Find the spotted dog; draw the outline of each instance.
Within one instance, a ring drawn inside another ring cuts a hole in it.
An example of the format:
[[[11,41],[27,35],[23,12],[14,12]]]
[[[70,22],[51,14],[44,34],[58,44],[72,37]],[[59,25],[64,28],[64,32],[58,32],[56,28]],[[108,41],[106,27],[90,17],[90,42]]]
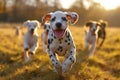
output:
[[[50,29],[50,25],[51,24],[47,23],[41,26],[45,27],[44,28],[44,32],[42,33],[41,34],[41,40],[43,48],[43,51],[46,52],[47,52],[48,49],[47,48],[48,40],[47,42],[48,38],[47,36]]]
[[[25,22],[24,23],[24,27],[25,25],[28,29],[28,30],[24,36],[24,62],[26,63],[30,61],[32,57],[33,54],[35,54],[35,52],[38,47],[38,35],[37,30],[40,26],[40,23],[36,20],[29,20]]]
[[[48,49],[47,51],[49,55],[51,61],[54,67],[55,71],[59,74],[64,74],[68,72],[71,68],[73,63],[75,62],[76,58],[76,48],[73,40],[72,35],[69,29],[69,25],[68,25],[69,23],[74,24],[77,22],[78,18],[78,14],[74,12],[67,12],[57,11],[55,12],[46,14],[43,19],[44,24],[45,22],[49,22],[49,31],[47,31],[48,33],[46,36],[48,37],[44,39],[47,39],[47,49]],[[61,63],[59,60],[57,56],[62,56],[64,57],[64,61]]]
[[[101,47],[103,44],[106,37],[106,30],[105,30],[107,23],[106,21],[101,20],[99,21],[100,23],[100,29],[98,31],[98,43],[100,38],[101,39],[103,40],[101,41],[99,46]]]
[[[85,35],[85,46],[88,51],[89,49],[90,47],[90,53],[89,54],[91,57],[94,53],[95,48],[96,48],[97,34],[99,23],[95,21],[89,21],[88,23],[87,21],[85,28],[87,28],[85,32],[86,32]],[[92,45],[91,46],[91,47],[88,46]]]

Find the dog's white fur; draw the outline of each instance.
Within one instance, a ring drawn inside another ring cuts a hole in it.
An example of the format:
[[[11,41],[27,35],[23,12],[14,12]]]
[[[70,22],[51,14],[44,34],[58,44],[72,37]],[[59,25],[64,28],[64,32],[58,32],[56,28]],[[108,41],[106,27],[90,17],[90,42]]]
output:
[[[31,60],[32,55],[36,53],[35,52],[38,47],[38,35],[37,30],[40,26],[40,23],[36,20],[29,20],[25,22],[24,23],[24,27],[25,25],[28,29],[28,30],[24,36],[24,62],[26,63]]]
[[[88,51],[90,45],[91,45],[90,50],[89,56],[90,55],[91,57],[94,53],[95,48],[96,48],[97,34],[99,23],[95,21],[89,21],[88,23],[87,21],[85,28],[87,28],[85,32],[85,40],[84,38],[85,42],[85,46]]]
[[[70,13],[59,11],[57,11],[53,13],[50,13],[44,16],[43,20],[44,24],[45,22],[49,22],[49,24],[47,24],[48,29],[47,27],[45,30],[45,32],[43,32],[42,36],[48,36],[46,37],[42,37],[40,38],[44,38],[46,39],[42,39],[44,43],[44,45],[45,43],[47,47],[48,46],[47,50],[52,63],[55,69],[59,74],[63,74],[68,72],[71,68],[73,63],[75,62],[76,58],[76,51],[75,44],[74,44],[72,36],[70,31],[69,28],[68,23],[69,25],[69,21],[73,24],[75,24],[76,21],[77,23],[78,17],[77,13],[68,12]],[[65,58],[62,64],[59,60],[58,61],[57,55],[59,56],[63,56]],[[46,35],[46,31],[47,29],[49,30],[48,33],[48,35]]]

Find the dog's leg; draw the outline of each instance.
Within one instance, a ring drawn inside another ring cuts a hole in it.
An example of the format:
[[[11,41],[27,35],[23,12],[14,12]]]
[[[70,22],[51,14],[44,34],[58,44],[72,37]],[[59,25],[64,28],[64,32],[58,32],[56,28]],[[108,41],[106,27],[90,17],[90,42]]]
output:
[[[104,43],[104,39],[103,38],[99,46],[101,47],[103,44]]]
[[[85,38],[85,49],[88,50],[89,48],[89,44],[87,40]]]
[[[76,59],[76,54],[75,56],[76,50],[74,47],[71,49],[70,48],[69,55],[66,56],[64,61],[62,65],[62,74],[64,74],[68,72],[71,68],[73,63],[74,63]]]
[[[52,51],[48,50],[48,53],[53,66],[54,66],[54,67],[58,74],[62,74],[62,68],[61,64],[58,60],[56,56]]]
[[[97,42],[93,43],[90,49],[90,53],[89,56],[92,56],[94,53],[96,47],[96,43]]]
[[[27,43],[25,41],[24,44],[24,63],[26,63],[30,60],[29,57],[28,51],[29,47]]]
[[[30,48],[30,52],[29,53],[33,55],[34,53],[35,55],[35,51],[36,51],[38,47],[38,43],[36,41],[36,44],[32,45],[34,46]]]

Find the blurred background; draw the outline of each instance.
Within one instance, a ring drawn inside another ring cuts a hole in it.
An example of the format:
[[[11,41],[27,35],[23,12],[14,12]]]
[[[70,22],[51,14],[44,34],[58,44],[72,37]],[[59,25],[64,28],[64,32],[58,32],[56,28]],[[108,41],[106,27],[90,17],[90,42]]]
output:
[[[102,19],[108,21],[110,27],[111,26],[120,26],[120,0],[0,0],[0,22],[24,22],[25,20],[32,19],[36,19],[40,21],[41,21],[42,16],[49,12],[55,11],[57,10],[70,11],[74,11],[78,13],[80,17],[79,18],[79,23],[78,21],[77,25],[84,25],[86,21],[91,20],[97,20]]]

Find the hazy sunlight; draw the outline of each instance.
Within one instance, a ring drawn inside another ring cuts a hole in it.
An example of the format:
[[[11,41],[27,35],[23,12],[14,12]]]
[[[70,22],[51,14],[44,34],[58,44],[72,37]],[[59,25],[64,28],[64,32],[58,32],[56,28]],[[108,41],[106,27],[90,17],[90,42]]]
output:
[[[114,9],[120,6],[120,0],[93,0],[96,2],[100,3],[105,9],[109,10]]]
[[[60,2],[63,8],[68,9],[69,8],[74,4],[75,0],[60,0]]]

